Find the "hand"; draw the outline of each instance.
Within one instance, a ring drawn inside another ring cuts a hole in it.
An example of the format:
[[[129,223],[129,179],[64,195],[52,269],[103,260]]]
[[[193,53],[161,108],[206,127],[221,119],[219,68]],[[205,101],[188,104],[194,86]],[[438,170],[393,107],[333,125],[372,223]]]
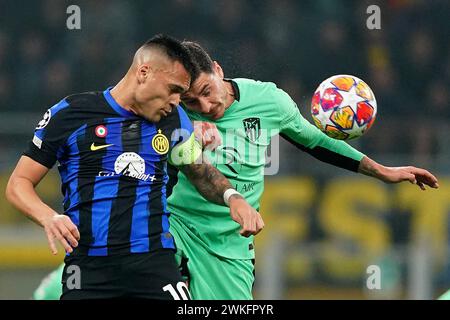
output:
[[[219,132],[215,124],[208,122],[194,121],[194,133],[197,141],[201,142],[203,151],[206,149],[211,150],[215,150],[218,146],[222,144],[221,137]]]
[[[248,204],[242,196],[235,194],[230,197],[229,200],[230,214],[233,220],[241,225],[242,229],[240,230],[240,234],[245,237],[258,234],[264,227],[264,223],[260,214],[252,207]]]
[[[387,167],[380,164],[366,156],[364,156],[359,165],[358,172],[370,176],[375,177],[387,183],[398,183],[404,181],[409,181],[414,184],[416,184],[423,190],[425,190],[425,185],[434,188],[439,188],[438,179],[425,169],[417,168],[412,166],[400,167]]]
[[[55,239],[58,239],[64,248],[67,253],[73,253],[73,247],[77,247],[80,236],[79,232],[76,226],[69,217],[65,215],[56,214],[44,221],[43,225],[45,231],[47,235],[49,245],[52,252],[55,256],[57,253],[57,249],[55,243]]]
[[[383,181],[389,183],[396,183],[404,181],[409,181],[414,184],[416,184],[423,190],[425,190],[425,185],[426,185],[432,188],[438,188],[439,186],[437,178],[428,171],[424,169],[418,168],[411,166],[405,167],[383,167],[380,171],[379,178]]]

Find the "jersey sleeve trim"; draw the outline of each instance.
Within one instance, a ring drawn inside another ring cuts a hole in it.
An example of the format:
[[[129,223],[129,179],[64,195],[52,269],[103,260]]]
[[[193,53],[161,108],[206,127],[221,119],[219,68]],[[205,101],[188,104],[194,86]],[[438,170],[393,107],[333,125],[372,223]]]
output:
[[[321,146],[316,146],[312,148],[309,148],[295,141],[284,134],[280,134],[284,139],[298,148],[303,151],[306,152],[317,159],[323,162],[354,172],[358,172],[359,165],[363,155],[359,161],[354,159],[335,152],[331,150],[325,148]]]

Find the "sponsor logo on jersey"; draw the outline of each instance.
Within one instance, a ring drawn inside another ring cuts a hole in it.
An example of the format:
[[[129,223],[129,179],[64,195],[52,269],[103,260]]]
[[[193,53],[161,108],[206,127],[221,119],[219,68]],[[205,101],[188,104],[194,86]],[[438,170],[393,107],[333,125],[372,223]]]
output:
[[[126,152],[118,156],[115,162],[114,167],[114,172],[106,171],[100,171],[97,176],[104,177],[108,177],[117,175],[121,175],[145,181],[149,181],[154,182],[156,179],[155,175],[145,174],[145,160],[141,156],[136,153],[132,152]]]
[[[95,143],[92,143],[90,147],[91,152],[92,151],[95,151],[105,148],[112,146],[113,146],[113,144],[99,145],[95,145]]]

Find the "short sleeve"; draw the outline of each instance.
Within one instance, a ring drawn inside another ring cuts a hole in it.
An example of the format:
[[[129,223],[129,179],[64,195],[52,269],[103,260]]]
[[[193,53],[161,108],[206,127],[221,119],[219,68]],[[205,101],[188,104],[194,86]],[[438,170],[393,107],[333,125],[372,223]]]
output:
[[[28,147],[23,154],[40,163],[48,168],[52,168],[55,163],[56,164],[58,152],[64,141],[67,134],[67,130],[64,121],[64,111],[69,105],[66,100],[63,100],[49,109],[44,113],[43,117],[36,126],[32,140],[29,142]]]

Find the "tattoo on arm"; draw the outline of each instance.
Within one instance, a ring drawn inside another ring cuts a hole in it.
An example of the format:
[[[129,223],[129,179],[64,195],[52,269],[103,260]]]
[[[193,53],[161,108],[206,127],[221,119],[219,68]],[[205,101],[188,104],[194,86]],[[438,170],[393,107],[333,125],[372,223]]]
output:
[[[187,177],[190,181],[196,188],[201,195],[208,200],[217,204],[224,205],[223,195],[226,190],[232,187],[229,181],[223,175],[223,174],[210,164],[191,164],[178,167]]]
[[[380,173],[381,167],[379,164],[366,156],[360,161],[360,163],[358,168],[358,172],[371,177],[380,178],[381,172]]]

